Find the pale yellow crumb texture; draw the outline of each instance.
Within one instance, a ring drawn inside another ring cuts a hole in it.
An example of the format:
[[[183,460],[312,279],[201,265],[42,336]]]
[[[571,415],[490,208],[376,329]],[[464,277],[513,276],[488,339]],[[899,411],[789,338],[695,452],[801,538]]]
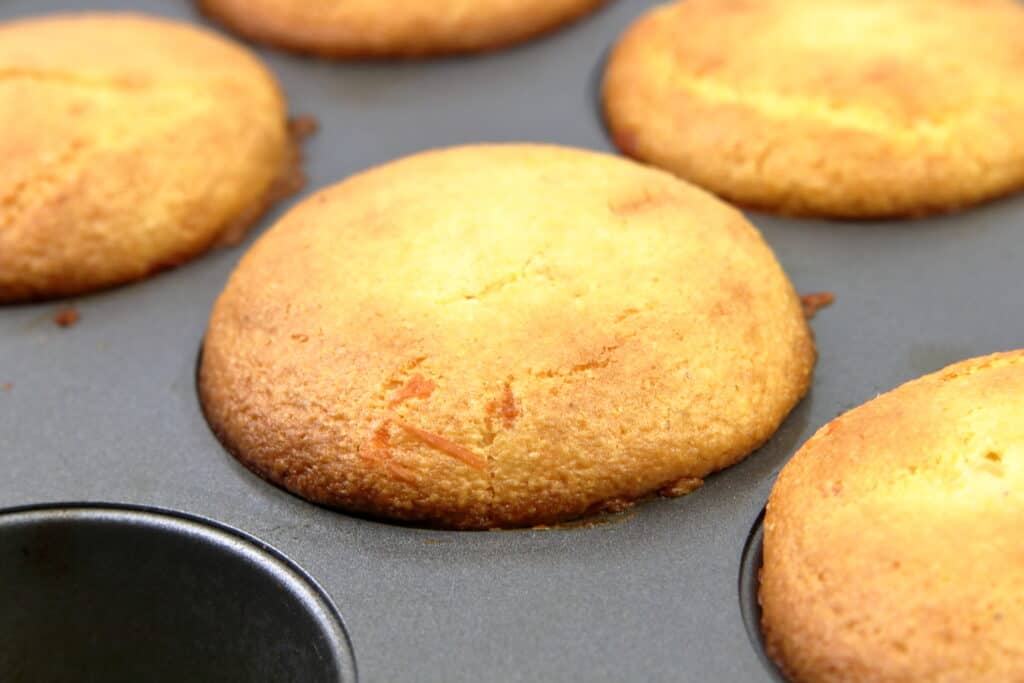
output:
[[[54,15],[0,24],[0,224],[0,302],[80,293],[143,277],[155,270],[176,264],[207,248],[230,223],[263,199],[285,163],[289,150],[284,102],[271,75],[243,49],[202,30],[165,20],[126,14]]]
[[[765,521],[764,560],[760,592],[767,649],[794,681],[802,683],[1003,682],[1020,681],[1024,665],[1024,364],[1024,350],[965,361],[902,386],[834,420],[815,435],[784,468],[770,496]]]
[[[501,47],[526,40],[580,17],[608,1],[601,0],[378,0],[196,0],[204,12],[246,37],[291,49],[332,57],[407,57],[479,51]]]
[[[607,155],[556,147],[510,145],[466,147],[425,153],[373,169],[314,196],[284,218],[244,258],[215,306],[206,339],[200,381],[205,410],[215,430],[240,459],[260,474],[312,500],[358,512],[451,527],[521,526],[569,519],[597,509],[618,507],[659,489],[677,495],[695,489],[705,476],[744,457],[767,439],[808,388],[815,357],[813,341],[793,288],[758,232],[739,213],[670,175]]]
[[[670,170],[730,200],[786,213],[860,217],[915,215],[962,208],[1024,187],[1024,7],[1012,0],[687,0],[653,8],[628,30],[613,52],[605,78],[603,103],[616,144],[627,154]]]

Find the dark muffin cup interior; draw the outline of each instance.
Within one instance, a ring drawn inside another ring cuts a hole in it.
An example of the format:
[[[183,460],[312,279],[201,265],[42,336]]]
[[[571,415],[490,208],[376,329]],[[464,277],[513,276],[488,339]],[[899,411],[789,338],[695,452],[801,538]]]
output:
[[[0,678],[7,683],[232,682],[258,683],[355,681],[356,675],[349,640],[338,613],[324,593],[301,570],[283,556],[244,534],[191,517],[137,508],[96,506],[28,507],[0,513],[0,646]]]
[[[749,638],[767,672],[770,680],[780,683],[785,683],[786,679],[778,668],[766,654],[761,626],[761,610],[758,597],[760,571],[763,563],[763,530],[764,512],[762,511],[755,522],[743,550],[739,578],[739,595],[740,609]]]

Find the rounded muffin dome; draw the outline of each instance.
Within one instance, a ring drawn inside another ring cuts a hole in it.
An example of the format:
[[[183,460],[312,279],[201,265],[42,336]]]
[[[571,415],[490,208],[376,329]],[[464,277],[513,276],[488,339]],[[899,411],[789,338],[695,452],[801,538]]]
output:
[[[902,386],[839,417],[814,435],[784,468],[770,496],[765,518],[764,555],[760,593],[767,650],[793,681],[808,683],[935,681],[1005,682],[1019,679],[1024,667],[1024,410],[1024,351],[1015,351],[962,362]]]
[[[628,155],[661,166],[731,201],[785,213],[859,218],[916,215],[956,209],[1024,188],[1024,6],[1015,0],[686,0],[653,8],[628,30],[610,57],[604,84],[605,112],[617,145]]]
[[[465,147],[424,153],[362,173],[307,200],[262,237],[242,261],[212,311],[201,367],[200,390],[207,417],[220,438],[240,460],[261,475],[313,501],[371,515],[456,528],[523,526],[569,519],[603,508],[616,509],[653,492],[685,493],[710,473],[738,461],[766,440],[808,388],[815,357],[813,341],[794,290],[760,235],[737,211],[665,173],[608,155],[556,147],[511,145]]]
[[[135,280],[192,258],[229,234],[240,233],[267,205],[275,182],[293,160],[284,102],[274,79],[249,52],[204,30],[166,20],[128,14],[50,15],[0,24],[0,234],[0,302],[73,295]]]
[[[424,0],[235,0],[197,0],[198,6],[209,16],[248,38],[294,50],[329,57],[410,57],[472,52],[498,48],[530,39],[580,17],[602,5],[606,0]]]

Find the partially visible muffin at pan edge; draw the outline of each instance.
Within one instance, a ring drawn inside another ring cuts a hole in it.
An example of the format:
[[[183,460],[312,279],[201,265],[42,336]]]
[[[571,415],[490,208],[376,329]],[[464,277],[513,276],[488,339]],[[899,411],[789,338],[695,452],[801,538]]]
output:
[[[162,19],[130,14],[71,14],[35,17],[0,23],[0,236],[0,303],[79,294],[142,278],[157,270],[185,262],[217,242],[236,236],[268,204],[275,183],[294,160],[282,96],[271,74],[247,51],[204,30]]]
[[[516,527],[569,520],[599,510],[618,510],[655,491],[677,496],[698,487],[705,476],[740,460],[767,440],[809,387],[815,356],[813,340],[792,286],[757,230],[732,208],[665,173],[613,156],[565,148],[527,145],[482,145],[427,152],[365,172],[310,198],[263,236],[241,262],[215,305],[205,341],[199,381],[202,404],[212,428],[238,459],[263,477],[315,502],[362,514],[450,528]]]
[[[1023,680],[1024,664],[1024,350],[964,361],[902,386],[839,417],[815,434],[784,468],[770,496],[764,523],[764,561],[759,589],[767,651],[793,681],[804,683],[854,683],[941,682],[1004,683]]]
[[[1024,180],[1024,5],[1008,0],[686,0],[651,9],[626,32],[609,59],[603,90],[605,113],[616,144],[626,154],[667,169],[738,204],[790,214],[859,218],[915,216],[958,209],[1022,189]]]
[[[412,0],[393,0],[387,3],[376,0],[195,0],[203,12],[245,37],[289,49],[327,57],[418,57],[490,50],[521,42],[547,32],[587,14],[609,0]]]

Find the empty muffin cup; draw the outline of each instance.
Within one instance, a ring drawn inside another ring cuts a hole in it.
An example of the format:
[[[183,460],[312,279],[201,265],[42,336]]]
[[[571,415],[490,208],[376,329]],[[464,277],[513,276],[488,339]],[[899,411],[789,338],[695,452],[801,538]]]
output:
[[[76,505],[17,508],[0,513],[0,633],[0,679],[9,683],[174,682],[348,682],[356,680],[355,663],[343,621],[325,593],[291,561],[259,541],[233,529],[185,515],[135,507]]]

